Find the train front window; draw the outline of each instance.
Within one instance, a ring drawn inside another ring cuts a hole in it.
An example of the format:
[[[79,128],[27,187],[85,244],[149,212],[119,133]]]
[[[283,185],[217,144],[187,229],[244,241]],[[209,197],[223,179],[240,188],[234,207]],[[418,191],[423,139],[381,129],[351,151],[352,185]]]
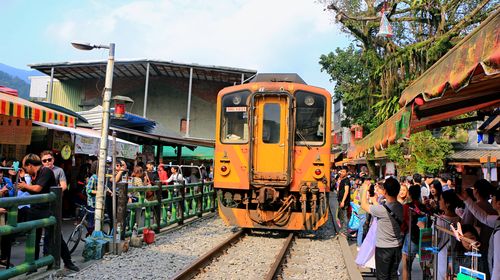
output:
[[[326,97],[308,92],[299,91],[295,94],[296,100],[296,130],[295,141],[296,145],[319,145],[323,144],[325,135],[325,123]]]
[[[263,143],[275,144],[280,142],[280,104],[276,103],[268,103],[264,105],[264,113],[262,139]]]
[[[221,142],[226,143],[246,143],[248,140],[248,123],[247,100],[250,93],[246,91],[245,91],[228,94],[222,97],[222,101],[221,137]]]

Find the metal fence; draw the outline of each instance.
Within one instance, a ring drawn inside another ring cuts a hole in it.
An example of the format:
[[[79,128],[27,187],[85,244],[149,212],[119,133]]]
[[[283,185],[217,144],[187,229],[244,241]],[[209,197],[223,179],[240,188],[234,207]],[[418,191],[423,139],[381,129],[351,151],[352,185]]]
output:
[[[134,226],[137,225],[138,233],[142,233],[144,229],[148,228],[156,231],[176,223],[181,224],[187,219],[197,216],[200,217],[207,212],[215,212],[216,204],[215,192],[213,188],[213,182],[201,180],[203,182],[187,184],[165,185],[158,183],[154,186],[148,186],[134,187],[128,186],[127,193],[132,194],[138,198],[138,202],[127,203],[128,214],[126,214],[124,222],[126,229],[123,236],[131,236]]]
[[[16,266],[0,271],[0,279],[8,279],[28,272],[32,272],[42,267],[48,266],[49,268],[56,269],[60,268],[61,228],[61,195],[62,191],[60,187],[52,187],[50,193],[44,194],[33,195],[22,197],[9,197],[0,199],[0,208],[5,208],[7,211],[7,217],[5,225],[0,226],[0,238],[9,238],[11,242],[13,237],[22,233],[26,233],[25,258],[24,262]],[[50,203],[51,207],[51,215],[45,218],[18,223],[18,205],[33,205],[41,203]],[[42,228],[46,228],[50,237],[49,251],[48,255],[35,260],[35,248],[40,245],[36,243],[36,230]]]

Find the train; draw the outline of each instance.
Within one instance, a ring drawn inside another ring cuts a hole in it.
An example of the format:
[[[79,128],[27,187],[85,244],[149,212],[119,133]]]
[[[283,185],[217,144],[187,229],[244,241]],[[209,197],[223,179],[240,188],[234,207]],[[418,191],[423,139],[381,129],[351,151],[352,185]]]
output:
[[[218,93],[216,111],[216,128],[214,162],[214,186],[217,196],[219,214],[226,224],[250,229],[293,230],[316,230],[327,222],[329,215],[328,195],[330,190],[330,178],[329,174],[331,141],[331,95],[327,90],[306,84],[298,74],[273,74],[258,74],[249,82],[224,88]]]

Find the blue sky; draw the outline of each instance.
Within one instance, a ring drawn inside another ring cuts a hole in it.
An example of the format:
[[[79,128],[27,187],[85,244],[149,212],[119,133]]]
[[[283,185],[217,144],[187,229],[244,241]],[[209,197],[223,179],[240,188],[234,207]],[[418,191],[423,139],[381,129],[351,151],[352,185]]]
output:
[[[309,84],[323,87],[332,92],[332,85],[327,74],[321,71],[318,63],[320,55],[348,45],[348,38],[340,32],[332,14],[324,10],[324,5],[315,0],[163,0],[126,1],[110,0],[104,1],[94,0],[66,1],[44,0],[0,0],[2,41],[0,45],[1,63],[27,70],[27,64],[69,61],[82,61],[107,59],[107,50],[81,51],[71,48],[70,41],[90,42],[97,44],[116,43],[116,60],[143,58],[253,69],[262,72],[297,72]]]

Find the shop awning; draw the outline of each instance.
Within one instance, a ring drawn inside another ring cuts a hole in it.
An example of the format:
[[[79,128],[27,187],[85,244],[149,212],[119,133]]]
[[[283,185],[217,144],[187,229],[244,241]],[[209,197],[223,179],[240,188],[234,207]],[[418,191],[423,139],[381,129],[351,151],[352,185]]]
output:
[[[110,130],[115,131],[123,136],[135,136],[142,139],[146,140],[150,140],[147,144],[151,144],[156,145],[161,144],[165,146],[170,146],[175,145],[197,147],[195,146],[211,147],[215,147],[215,141],[211,139],[204,139],[198,138],[177,136],[169,135],[165,135],[149,133],[128,128],[114,126],[110,126]],[[146,144],[138,141],[136,143]]]
[[[373,151],[383,150],[389,144],[406,135],[420,131],[469,121],[479,120],[480,116],[456,120],[452,118],[471,112],[482,110],[484,114],[491,114],[494,108],[500,107],[500,9],[489,17],[477,28],[462,40],[407,88],[403,92],[399,102],[402,109],[382,124],[371,133],[359,141],[348,151],[348,158],[359,158]]]
[[[193,150],[190,149],[186,147],[182,147],[182,158],[198,159],[202,160],[206,160],[213,159],[214,157],[214,148],[207,147],[203,147],[199,146],[201,147],[197,147]],[[163,149],[163,155],[161,156],[168,158],[175,158],[177,157],[177,153],[175,148],[173,147],[165,146]]]
[[[75,135],[74,145],[75,143],[74,152],[76,154],[99,155],[99,147],[101,135],[100,131],[95,130],[88,128],[79,127],[75,128],[63,127],[46,123],[34,121],[33,123],[37,125],[56,130],[68,132]],[[116,137],[117,145],[116,149],[118,157],[122,157],[131,159],[135,159],[136,155],[139,150],[139,145]],[[112,136],[108,136],[108,150],[112,150]]]
[[[355,145],[350,147],[348,151],[348,158],[352,159],[362,157],[369,153],[382,150],[387,147],[390,143],[394,143],[398,139],[408,136],[410,119],[410,112],[408,108],[405,107],[392,116],[364,138],[355,142]]]
[[[76,120],[75,117],[49,109],[45,107],[13,95],[3,87],[0,90],[0,114],[19,118],[67,127],[75,127]]]
[[[416,97],[421,96],[427,101],[444,96],[444,95],[456,93],[465,88],[476,83],[487,84],[496,84],[496,89],[498,93],[499,77],[491,77],[500,74],[500,10],[498,10],[487,19],[477,28],[462,40],[451,50],[432,66],[421,76],[403,91],[402,95],[399,102],[401,106],[405,106],[411,103]]]
[[[407,106],[414,105],[414,112],[411,122],[411,131],[415,132],[468,121],[481,120],[480,118],[462,121],[453,119],[467,113],[481,110],[488,114],[495,108],[500,106],[500,9],[487,19],[477,28],[462,40],[414,82],[404,90],[399,102],[401,106]],[[414,102],[419,98],[419,102]]]
[[[465,162],[472,161],[479,162],[480,158],[490,156],[495,158],[500,161],[500,150],[496,149],[463,149],[465,150],[460,150],[456,151],[448,157],[449,160],[454,161],[460,161]]]

